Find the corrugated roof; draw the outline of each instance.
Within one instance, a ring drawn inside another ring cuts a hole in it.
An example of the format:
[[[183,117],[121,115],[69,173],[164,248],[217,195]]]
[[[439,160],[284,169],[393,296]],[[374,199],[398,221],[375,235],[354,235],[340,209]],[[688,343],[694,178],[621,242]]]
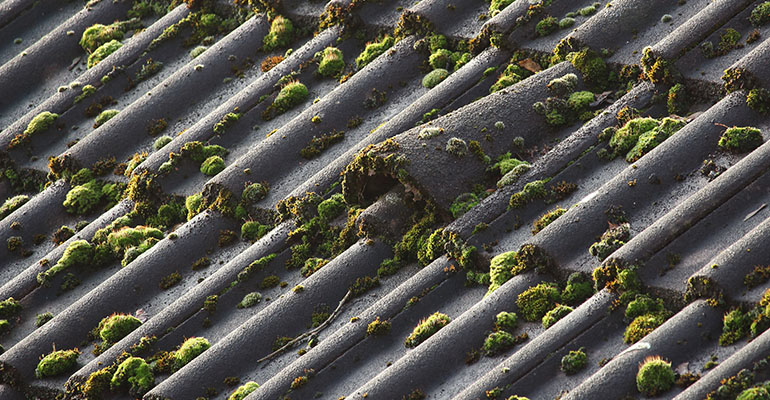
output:
[[[768,373],[767,250],[768,143],[770,1],[498,1],[236,1],[53,1],[5,0],[0,7],[0,139],[0,237],[7,244],[0,247],[0,398],[273,399],[277,398],[458,399],[633,398],[732,399],[766,395]],[[655,380],[644,377],[649,367],[662,371]]]

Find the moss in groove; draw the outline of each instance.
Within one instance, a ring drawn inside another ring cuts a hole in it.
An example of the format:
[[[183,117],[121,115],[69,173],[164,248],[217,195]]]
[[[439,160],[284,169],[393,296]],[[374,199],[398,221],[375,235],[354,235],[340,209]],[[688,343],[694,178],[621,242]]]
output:
[[[762,26],[770,22],[770,1],[765,1],[765,2],[758,4],[752,11],[749,19],[752,24],[757,27]]]
[[[406,338],[404,343],[407,348],[411,348],[416,347],[438,331],[439,330],[451,322],[451,318],[447,315],[442,313],[437,312],[422,320],[414,329],[410,335]]]
[[[0,220],[1,220],[23,205],[29,200],[29,196],[25,195],[19,195],[6,199],[4,203],[0,207]]]
[[[336,143],[340,142],[344,139],[345,131],[339,131],[333,130],[335,131],[319,136],[321,137],[314,136],[308,144],[308,145],[300,150],[300,155],[304,158],[309,160],[319,156],[322,152]]]
[[[647,357],[642,364],[640,364],[639,370],[636,376],[636,385],[640,393],[651,397],[656,396],[669,390],[674,385],[675,379],[675,374],[670,363],[663,360],[657,356]]]
[[[92,53],[100,46],[112,40],[123,40],[124,32],[120,24],[111,24],[106,26],[102,24],[94,24],[86,29],[83,33],[79,43],[82,48],[90,53]]]
[[[759,129],[752,127],[733,127],[726,129],[720,138],[718,144],[720,148],[735,153],[744,153],[752,151],[763,144],[763,138]]]
[[[112,391],[117,391],[124,388],[127,382],[129,385],[128,392],[134,396],[141,396],[151,389],[154,384],[154,376],[150,366],[144,359],[137,357],[129,357],[120,363],[110,381],[110,387]]]
[[[236,389],[226,400],[242,400],[246,398],[249,394],[253,392],[258,388],[259,388],[259,384],[253,381],[250,381]]]
[[[319,63],[318,71],[322,76],[331,77],[337,76],[342,72],[345,67],[345,60],[344,62],[342,51],[335,47],[326,47],[320,55],[321,59]]]
[[[173,363],[172,367],[174,371],[178,370],[208,349],[210,346],[210,342],[206,339],[202,337],[192,337],[185,340],[178,350],[175,351],[173,357]]]
[[[111,40],[98,47],[88,58],[87,68],[91,68],[102,61],[106,58],[111,54],[116,51],[122,47],[122,43],[116,40]]]
[[[395,44],[395,39],[390,36],[385,36],[379,41],[368,43],[363,51],[356,59],[356,65],[359,70],[363,68]]]
[[[568,375],[572,375],[577,373],[585,367],[587,363],[587,356],[583,348],[576,350],[572,350],[566,355],[561,359],[561,364],[560,369]]]
[[[39,378],[44,378],[58,376],[70,371],[77,365],[77,359],[81,353],[77,348],[70,350],[56,350],[43,357],[35,369],[35,376]]]
[[[544,282],[530,288],[519,294],[516,303],[520,313],[525,320],[532,322],[541,321],[548,311],[554,308],[561,299],[560,291],[555,283]]]
[[[24,131],[13,138],[8,145],[8,149],[12,149],[21,144],[28,142],[31,138],[33,136],[49,129],[58,118],[58,114],[47,111],[43,111],[35,116],[29,123]]]
[[[273,19],[269,33],[263,38],[263,49],[266,51],[270,51],[278,48],[282,48],[288,46],[294,38],[294,27],[292,21],[280,15],[278,15]]]

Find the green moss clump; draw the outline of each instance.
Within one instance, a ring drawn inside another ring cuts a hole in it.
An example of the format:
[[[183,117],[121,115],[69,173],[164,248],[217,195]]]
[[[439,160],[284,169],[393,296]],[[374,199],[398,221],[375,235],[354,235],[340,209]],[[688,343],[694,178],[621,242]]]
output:
[[[242,115],[241,113],[230,112],[226,114],[215,124],[213,128],[213,132],[218,135],[221,135],[225,133],[226,129],[230,126],[234,124],[239,120]]]
[[[208,158],[201,164],[200,169],[201,173],[208,176],[213,176],[224,170],[225,166],[224,160],[219,156],[214,155]]]
[[[143,253],[148,250],[158,242],[158,239],[154,238],[149,238],[141,242],[138,246],[131,247],[125,250],[124,255],[121,261],[121,265],[124,267],[126,266],[138,257]]]
[[[311,257],[306,260],[300,271],[301,275],[305,277],[308,277],[328,263],[330,261],[325,259],[316,257]]]
[[[429,65],[434,69],[447,69],[451,68],[452,60],[452,52],[449,50],[442,48],[443,49],[438,49],[432,52],[429,58]]]
[[[247,396],[258,388],[259,388],[259,384],[253,381],[250,381],[236,389],[228,398],[227,400],[243,400]]]
[[[36,327],[40,327],[49,321],[54,317],[52,313],[48,312],[45,313],[36,315],[35,325]]]
[[[282,48],[288,46],[294,38],[294,27],[292,22],[288,18],[278,15],[273,19],[269,33],[263,38],[263,49],[266,51],[270,51],[278,48]]]
[[[82,168],[78,172],[71,176],[69,180],[71,185],[75,186],[76,185],[81,185],[87,183],[93,179],[93,173],[90,169]]]
[[[94,52],[92,52],[88,59],[87,67],[90,68],[94,66],[122,47],[122,43],[116,40],[111,40],[98,47]]]
[[[91,373],[82,387],[83,395],[88,399],[101,399],[104,394],[110,390],[110,382],[113,375],[111,368],[107,367]]]
[[[191,141],[184,144],[180,150],[182,156],[187,157],[198,163],[202,163],[206,159],[212,156],[224,156],[229,152],[224,147],[217,145],[205,145],[201,142],[197,141]]]
[[[441,68],[437,68],[432,71],[423,77],[422,81],[422,85],[426,88],[430,89],[436,86],[449,76],[449,72],[445,69]]]
[[[395,44],[395,39],[390,36],[386,36],[379,41],[368,43],[363,51],[356,59],[356,65],[359,70],[363,68]]]
[[[7,239],[7,245],[8,251],[12,253],[22,248],[24,243],[23,242],[23,238],[20,236],[12,236]]]
[[[94,120],[93,128],[97,128],[105,123],[111,119],[118,114],[121,110],[111,109],[102,111]]]
[[[592,282],[584,273],[579,272],[575,272],[568,277],[567,284],[561,294],[563,303],[574,306],[581,303],[588,298],[594,293]]]
[[[499,171],[500,175],[504,176],[515,169],[517,167],[521,165],[528,165],[527,161],[522,161],[518,159],[511,157],[510,153],[506,153],[498,158],[497,162],[490,167],[489,168],[490,171]]]
[[[198,356],[210,347],[210,343],[207,339],[200,337],[192,337],[185,340],[178,350],[174,352],[173,361],[173,370],[178,370]]]
[[[333,219],[345,211],[346,205],[342,194],[336,194],[318,204],[317,209],[319,216],[325,220],[329,221]]]
[[[418,138],[422,140],[426,140],[442,134],[445,131],[441,128],[435,127],[425,127],[420,130],[418,134]]]
[[[194,194],[187,197],[185,201],[185,207],[187,211],[187,220],[191,219],[200,212],[202,211],[202,194]]]
[[[380,285],[379,277],[372,278],[368,276],[364,276],[362,277],[358,277],[350,287],[351,294],[357,297],[362,295]]]
[[[749,18],[750,22],[757,27],[767,24],[770,20],[770,1],[766,1],[759,4],[753,9]]]
[[[382,322],[378,316],[375,320],[368,324],[367,329],[366,336],[381,336],[385,335],[389,332],[391,327],[391,323],[386,320]]]
[[[451,322],[451,318],[447,315],[442,313],[437,312],[422,320],[414,329],[410,335],[406,338],[404,343],[407,348],[411,348],[416,347],[439,330]]]
[[[445,149],[447,152],[457,157],[461,157],[465,156],[468,152],[468,146],[466,142],[462,139],[455,137],[451,137],[453,138],[448,139]]]
[[[556,284],[545,282],[530,288],[519,294],[516,303],[520,313],[525,320],[532,322],[541,321],[543,317],[550,310],[554,308],[561,299],[560,292]]]
[[[300,104],[307,98],[309,93],[306,86],[300,82],[296,81],[292,81],[283,86],[272,105],[272,107],[282,112],[284,112]]]
[[[321,153],[332,145],[341,141],[344,139],[344,131],[333,130],[332,132],[318,136],[314,136],[308,144],[308,145],[300,150],[300,155],[304,158],[310,160],[320,155]]]
[[[0,207],[0,220],[1,220],[23,205],[29,200],[29,196],[25,195],[18,195],[7,199]]]
[[[558,30],[560,25],[558,19],[552,16],[548,16],[539,21],[536,25],[535,32],[540,36],[547,36],[553,33]]]
[[[536,234],[542,230],[566,212],[567,210],[558,206],[557,208],[543,215],[537,220],[533,222],[534,229],[532,231],[533,234]]]
[[[345,64],[342,51],[335,47],[326,47],[323,51],[317,72],[323,76],[330,77],[338,76],[343,71]]]
[[[669,89],[667,101],[667,106],[669,114],[682,114],[686,112],[688,107],[688,101],[686,89],[684,85],[680,83],[678,83]]]
[[[158,150],[159,150],[168,144],[173,140],[173,138],[167,135],[166,135],[159,137],[154,141],[153,145],[153,149],[157,151]]]
[[[605,259],[616,250],[623,246],[630,237],[630,227],[628,223],[624,223],[610,228],[603,233],[599,241],[592,244],[589,249],[589,253],[601,260]]]
[[[734,309],[723,316],[723,331],[719,339],[719,344],[722,346],[726,346],[734,343],[746,336],[749,332],[752,321],[752,316],[748,313],[744,312],[739,309]]]
[[[20,303],[12,297],[9,298],[0,302],[0,318],[4,319],[8,319],[16,315],[21,311],[22,307]]]
[[[664,118],[658,126],[641,134],[633,148],[628,151],[625,158],[627,162],[634,162],[652,150],[679,130],[686,125],[686,121],[670,118]]]
[[[173,202],[164,204],[159,207],[156,215],[148,218],[148,223],[154,226],[158,226],[170,228],[176,223],[184,221],[185,217],[186,211],[180,203]]]
[[[166,290],[176,285],[182,280],[182,276],[178,272],[174,272],[160,279],[159,287],[163,290]]]
[[[144,153],[135,153],[126,165],[123,175],[127,177],[131,177],[132,173],[146,158],[147,154],[143,152]]]
[[[458,218],[474,207],[479,204],[480,200],[476,194],[472,193],[463,193],[456,198],[450,207],[450,211],[454,219]]]
[[[11,149],[21,144],[26,142],[34,135],[45,131],[51,127],[59,115],[48,111],[43,111],[35,116],[29,123],[24,131],[20,134],[14,137],[9,143],[8,148]]]
[[[94,248],[91,244],[84,240],[77,240],[70,243],[57,263],[52,267],[45,271],[38,274],[37,279],[39,284],[46,286],[50,283],[54,276],[68,268],[75,266],[83,266],[88,265],[92,262],[94,254]]]
[[[264,278],[260,286],[263,289],[267,289],[275,287],[280,283],[280,278],[275,275],[271,275]]]
[[[491,259],[490,266],[490,282],[489,291],[490,293],[499,287],[513,277],[525,271],[533,269],[537,269],[542,271],[548,269],[551,262],[549,256],[539,247],[532,245],[524,245],[517,251],[513,251],[500,254]]]
[[[262,298],[261,294],[257,292],[250,292],[244,296],[242,300],[238,303],[237,308],[241,309],[245,308],[249,308],[254,306],[260,302]]]
[[[719,56],[720,55],[726,54],[731,50],[737,47],[742,35],[736,30],[732,28],[727,28],[721,33],[720,37],[720,41],[717,48]]]
[[[625,316],[627,320],[632,321],[638,317],[647,314],[665,311],[662,299],[653,300],[653,299],[646,295],[638,294],[635,299],[628,303],[625,312]]]
[[[578,114],[583,111],[587,109],[591,103],[595,100],[595,96],[592,92],[588,91],[579,91],[571,94],[568,99],[567,102],[568,107],[575,113]]]
[[[54,351],[45,356],[38,364],[35,370],[35,376],[38,378],[43,378],[57,376],[72,370],[77,364],[77,359],[81,353],[77,348],[70,350],[60,350]]]
[[[655,118],[636,118],[629,121],[622,127],[615,132],[610,139],[609,144],[616,154],[621,154],[626,153],[632,149],[636,144],[640,136],[644,133],[652,130],[660,124]]]
[[[491,356],[511,348],[516,345],[519,341],[516,336],[506,331],[497,331],[491,333],[485,340],[482,349],[486,355]]]
[[[189,52],[191,58],[196,58],[208,49],[208,47],[206,46],[201,46],[203,45],[195,47],[192,51],[191,49],[190,54]]]
[[[761,387],[757,387],[749,388],[744,390],[737,396],[736,400],[770,400],[770,393],[765,387],[759,386]]]
[[[106,26],[102,24],[94,24],[84,31],[79,42],[80,46],[89,53],[93,53],[98,48],[109,41],[116,40],[123,40],[124,32],[119,24],[112,24]]]
[[[491,2],[489,8],[489,12],[492,17],[514,2],[516,0],[491,0]]]
[[[569,53],[568,58],[574,67],[580,71],[586,81],[598,87],[605,87],[608,76],[608,68],[602,58],[592,50],[586,48],[579,52]]]
[[[662,360],[659,356],[646,358],[640,367],[636,377],[637,388],[639,392],[647,396],[653,397],[665,392],[673,386],[675,381],[675,375],[670,363]]]
[[[754,88],[749,91],[746,101],[748,106],[754,110],[762,114],[766,114],[770,112],[770,90],[762,88]]]
[[[96,87],[93,87],[95,86],[88,84],[90,85],[84,85],[81,89],[81,94],[77,96],[74,100],[74,103],[78,103],[96,92]]]
[[[439,50],[448,48],[448,41],[445,35],[439,34],[434,34],[427,38],[428,42],[429,50],[432,54],[433,53]]]
[[[570,73],[558,78],[556,78],[550,81],[546,86],[551,93],[556,96],[562,97],[570,95],[576,89],[578,82],[578,77],[574,74]]]
[[[111,390],[116,391],[124,388],[126,383],[130,384],[129,391],[130,395],[141,396],[151,389],[154,384],[154,376],[151,367],[144,359],[137,357],[130,357],[120,363],[111,379],[110,384]]]
[[[565,305],[558,305],[546,313],[542,318],[542,325],[544,329],[548,329],[561,319],[573,311],[573,308]]]
[[[509,200],[509,208],[520,208],[533,201],[536,199],[542,199],[546,197],[548,193],[545,187],[546,180],[538,180],[527,183],[521,191],[513,194]]]
[[[631,344],[637,342],[665,322],[669,315],[666,311],[661,312],[657,312],[645,314],[637,317],[629,324],[624,333],[624,342]]]
[[[254,241],[260,238],[266,234],[270,230],[270,226],[261,224],[255,221],[247,221],[242,225],[241,230],[241,234],[242,238],[247,240]]]
[[[752,127],[733,127],[725,130],[725,131],[719,139],[718,146],[723,149],[735,153],[743,153],[752,151],[763,144],[763,138],[759,129]]]
[[[107,237],[107,244],[114,253],[119,253],[133,247],[139,246],[147,239],[152,238],[160,240],[164,237],[163,232],[156,228],[145,226],[138,226],[133,228],[129,227],[124,227],[111,233]]]
[[[576,350],[572,350],[566,355],[562,357],[560,369],[568,375],[572,375],[577,373],[585,367],[587,363],[587,356],[583,348]]]
[[[575,19],[571,17],[565,17],[559,21],[559,28],[562,29],[566,29],[572,27],[575,23]]]
[[[106,343],[116,343],[137,328],[142,324],[140,320],[130,315],[122,314],[114,314],[101,320],[98,328],[100,338]]]
[[[504,331],[512,333],[516,327],[518,322],[518,318],[516,314],[512,312],[506,312],[504,311],[497,314],[495,318],[495,331]]]
[[[242,200],[248,204],[252,204],[264,199],[269,191],[269,188],[265,185],[258,183],[252,183],[245,187],[242,193]]]
[[[593,14],[597,11],[596,7],[592,5],[579,9],[578,13],[582,16],[589,16]]]

